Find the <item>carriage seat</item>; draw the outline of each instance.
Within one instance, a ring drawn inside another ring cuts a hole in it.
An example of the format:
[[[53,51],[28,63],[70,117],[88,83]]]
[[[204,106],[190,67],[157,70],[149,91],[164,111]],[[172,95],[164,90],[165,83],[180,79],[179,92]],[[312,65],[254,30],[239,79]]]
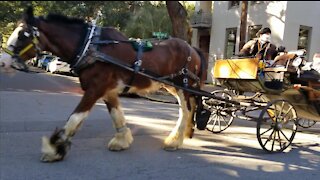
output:
[[[283,86],[284,73],[287,72],[287,68],[284,66],[278,66],[274,67],[266,67],[263,69],[264,75],[264,86],[270,89],[276,90],[280,90],[284,87]]]
[[[264,71],[267,72],[277,72],[275,73],[282,72],[286,72],[287,70],[288,69],[284,66],[278,66],[274,67],[268,67],[264,68]]]
[[[320,83],[320,73],[319,73],[316,71],[312,69],[313,70],[305,71],[301,74],[299,78],[300,80],[309,82],[309,81],[313,82],[317,82]]]

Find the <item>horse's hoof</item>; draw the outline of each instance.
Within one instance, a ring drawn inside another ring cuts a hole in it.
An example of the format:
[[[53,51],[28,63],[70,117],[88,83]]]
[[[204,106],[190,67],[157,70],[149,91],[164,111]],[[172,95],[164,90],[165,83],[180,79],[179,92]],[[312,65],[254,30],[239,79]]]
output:
[[[112,151],[119,151],[123,150],[128,149],[133,141],[133,137],[132,136],[131,131],[128,127],[124,132],[120,132],[115,134],[115,137],[111,139],[108,145],[108,149]]]
[[[48,138],[46,137],[42,137],[42,150],[41,148],[42,153],[43,153],[41,158],[39,159],[43,162],[50,162],[59,161],[63,159],[63,156],[57,153],[57,150],[55,146],[51,144]]]
[[[180,136],[170,136],[165,139],[163,149],[164,149],[168,151],[174,151],[178,149],[182,144],[183,139],[181,138],[178,137]]]
[[[169,151],[174,151],[178,150],[179,146],[177,145],[169,144],[169,145],[165,143],[163,147],[164,150]]]
[[[113,143],[112,144],[110,140],[110,143],[108,145],[108,149],[111,151],[120,151],[125,150],[129,148],[129,145],[123,145],[125,146],[121,145],[122,146]]]
[[[53,162],[60,161],[64,158],[60,155],[56,154],[57,155],[49,154],[43,154],[41,158],[40,157],[40,161],[45,162]]]
[[[164,146],[163,149],[167,151],[174,151],[178,150],[178,147],[168,147]]]
[[[53,137],[52,135],[50,139],[50,140],[46,137],[42,137],[42,148],[41,150],[43,155],[42,156],[40,160],[44,162],[51,162],[63,160],[64,157],[69,149],[70,149],[71,143],[69,140],[63,140],[59,135],[59,134],[54,133]]]

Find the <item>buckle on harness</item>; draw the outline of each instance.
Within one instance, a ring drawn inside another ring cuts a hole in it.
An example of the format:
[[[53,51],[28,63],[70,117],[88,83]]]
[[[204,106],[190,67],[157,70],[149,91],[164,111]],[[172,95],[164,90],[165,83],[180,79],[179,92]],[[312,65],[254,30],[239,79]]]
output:
[[[135,67],[136,66],[141,66],[142,62],[142,60],[140,59],[134,62]]]
[[[182,71],[183,76],[184,75],[188,74],[188,69],[187,68],[183,68]]]

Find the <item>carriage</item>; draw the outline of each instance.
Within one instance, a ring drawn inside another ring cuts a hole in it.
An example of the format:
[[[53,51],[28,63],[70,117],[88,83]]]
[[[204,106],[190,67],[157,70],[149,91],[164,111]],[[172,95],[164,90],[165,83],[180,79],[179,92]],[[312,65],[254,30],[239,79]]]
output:
[[[284,66],[266,68],[258,59],[237,59],[216,61],[214,76],[227,89],[211,92],[203,90],[204,82],[207,76],[208,60],[201,51],[178,38],[170,38],[162,41],[150,42],[130,39],[114,27],[99,27],[94,23],[87,23],[83,19],[73,18],[55,14],[37,17],[33,13],[33,8],[29,7],[26,11],[21,22],[10,36],[7,42],[7,48],[3,48],[4,52],[0,59],[0,64],[4,70],[16,69],[28,72],[25,61],[38,55],[43,51],[49,51],[71,65],[74,72],[78,74],[81,87],[84,92],[82,99],[68,118],[64,127],[56,129],[48,139],[45,135],[42,139],[42,150],[41,162],[53,162],[63,160],[71,145],[71,140],[89,114],[92,108],[98,99],[103,99],[112,120],[115,133],[107,146],[109,150],[118,151],[128,149],[133,141],[133,136],[130,129],[126,124],[125,118],[119,98],[119,93],[124,92],[140,94],[146,94],[164,88],[178,100],[179,106],[179,117],[174,128],[165,139],[163,147],[166,150],[176,150],[180,148],[185,137],[192,138],[195,125],[200,130],[208,129],[214,132],[221,132],[227,128],[235,117],[251,120],[257,120],[257,137],[263,149],[272,152],[282,151],[290,145],[296,133],[298,124],[306,126],[298,117],[307,117],[318,122],[319,105],[318,101],[319,91],[314,88],[317,84],[310,86],[303,83],[299,86],[293,86],[293,82],[300,82],[290,71],[290,61]],[[262,110],[258,118],[249,113],[258,110]],[[309,99],[303,98],[298,88],[304,92]],[[301,63],[295,61],[300,59],[299,55],[293,63],[299,67]],[[246,92],[258,92],[253,95],[246,96]],[[315,103],[311,106],[306,106],[308,100]],[[239,66],[247,67],[247,71],[243,71]],[[236,113],[241,111],[242,117]],[[306,103],[301,103],[304,99]]]
[[[262,148],[269,152],[281,152],[287,148],[292,142],[297,131],[298,126],[305,128],[311,127],[318,121],[320,121],[320,85],[319,78],[301,73],[305,59],[305,51],[300,50],[293,52],[288,52],[291,56],[281,63],[274,63],[272,66],[266,67],[265,62],[256,58],[236,58],[216,60],[212,75],[216,85],[223,88],[212,92],[213,95],[226,98],[227,99],[242,103],[241,106],[237,106],[232,103],[228,103],[205,97],[203,98],[203,102],[210,115],[206,129],[214,133],[219,133],[227,129],[232,123],[235,118],[243,119],[257,122],[256,133],[257,138]],[[288,56],[286,54],[281,56]]]

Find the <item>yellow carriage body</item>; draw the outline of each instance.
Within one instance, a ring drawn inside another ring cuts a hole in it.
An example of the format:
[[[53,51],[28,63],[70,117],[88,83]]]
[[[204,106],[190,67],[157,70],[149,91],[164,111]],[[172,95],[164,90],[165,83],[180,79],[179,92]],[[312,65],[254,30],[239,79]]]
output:
[[[304,96],[300,91],[293,88],[293,85],[287,84],[277,89],[273,89],[266,85],[272,83],[281,84],[285,83],[285,73],[289,71],[284,66],[280,67],[264,67],[262,63],[263,62],[256,58],[245,58],[243,59],[224,59],[216,60],[212,73],[212,76],[215,80],[216,85],[221,85],[237,91],[248,92],[260,92],[264,94],[261,98],[266,102],[277,99],[283,99],[287,100],[292,103],[296,110],[300,118],[311,119],[316,121],[320,121],[320,117],[319,114],[313,105],[311,105],[307,97]],[[263,77],[259,77],[259,72],[263,72]],[[312,89],[319,93],[320,90]]]
[[[213,71],[213,77],[216,78],[240,79],[256,79],[257,77],[257,73],[259,66],[259,59],[257,58],[245,58],[243,59],[223,59],[217,60],[215,61],[215,65]]]
[[[249,92],[257,92],[277,94],[281,93],[284,89],[283,88],[283,81],[285,73],[288,70],[284,67],[265,67],[264,62],[256,58],[242,58],[240,59],[224,59],[216,60],[214,67],[212,70],[212,76],[220,85],[224,85],[230,88],[238,91]],[[260,71],[262,76],[260,78],[259,73]]]

